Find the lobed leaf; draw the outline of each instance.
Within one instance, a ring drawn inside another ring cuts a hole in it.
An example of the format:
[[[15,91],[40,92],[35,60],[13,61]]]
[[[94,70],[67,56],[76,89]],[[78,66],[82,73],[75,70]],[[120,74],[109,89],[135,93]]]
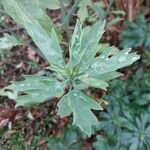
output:
[[[104,32],[105,21],[102,21],[100,20],[96,22],[89,31],[84,34],[83,33],[83,37],[81,45],[82,52],[81,54],[82,58],[80,63],[83,67],[84,66],[91,64],[91,63],[95,56],[98,50],[98,43],[101,37]]]
[[[37,1],[33,0],[34,1],[25,0],[27,1],[21,0],[2,0],[3,3],[5,11],[16,21],[22,25],[27,31],[32,38],[35,43],[39,48],[44,56],[51,65],[62,67],[64,66],[64,61],[62,55],[62,51],[59,46],[59,42],[58,42],[56,34],[53,28],[52,33],[51,32],[52,27],[54,27],[56,31],[56,29],[53,23],[52,22],[45,13],[39,6]],[[30,2],[30,6],[29,4]]]
[[[86,85],[91,87],[98,88],[106,90],[106,89],[109,85],[103,80],[96,78],[84,75],[85,76],[80,77],[81,82],[82,82]]]
[[[100,20],[87,31],[85,33],[85,31],[80,28],[82,28],[82,24],[78,21],[75,28],[72,39],[71,44],[70,52],[71,60],[74,65],[81,70],[83,69],[83,70],[87,68],[91,63],[95,56],[98,50],[99,45],[98,44],[99,41],[104,31],[104,28],[105,22]]]
[[[112,72],[107,73],[96,76],[96,78],[106,81],[110,81],[111,80],[119,77],[123,75],[122,73],[116,71],[112,71]]]
[[[58,114],[62,117],[64,117],[70,115],[72,112],[73,114],[73,124],[77,126],[84,132],[89,136],[91,135],[91,126],[97,124],[98,122],[96,116],[92,113],[91,109],[98,110],[102,110],[102,107],[95,101],[91,98],[87,96],[83,93],[80,91],[75,89],[71,91],[66,95],[62,98],[58,104]]]
[[[125,49],[121,51],[120,51],[114,55],[110,57],[109,58],[109,54],[106,58],[106,55],[101,54],[100,56],[95,58],[94,62],[89,69],[88,74],[90,74],[92,76],[97,76],[108,73],[127,66],[132,64],[134,62],[140,58],[140,56],[135,53],[128,53],[132,50],[130,49]]]
[[[63,85],[58,81],[54,79],[42,76],[34,75],[27,75],[29,76],[24,76],[25,78],[25,80],[17,82],[11,82],[13,83],[5,88],[16,92],[19,93],[19,94],[15,100],[17,104],[15,105],[18,106],[29,106],[35,104],[39,104],[48,100],[54,97],[60,96],[63,92]]]
[[[78,19],[75,27],[74,32],[72,36],[70,50],[69,48],[70,57],[70,61],[74,64],[77,62],[79,53],[80,53],[81,49],[82,35],[82,25]]]

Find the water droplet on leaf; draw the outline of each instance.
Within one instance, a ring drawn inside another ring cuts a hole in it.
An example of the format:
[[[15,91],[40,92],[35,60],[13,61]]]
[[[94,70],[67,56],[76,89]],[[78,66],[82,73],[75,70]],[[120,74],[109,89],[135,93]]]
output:
[[[30,83],[29,83],[25,86],[29,87],[30,85]]]
[[[76,36],[77,40],[79,37],[77,34]]]
[[[120,57],[119,60],[119,62],[123,63],[124,62],[128,59],[125,57]]]
[[[77,43],[76,46],[79,46],[81,44]]]
[[[73,93],[74,96],[77,96],[77,93]]]
[[[25,86],[25,84],[20,84],[21,87]]]
[[[101,59],[104,59],[106,57],[103,55],[101,55]]]

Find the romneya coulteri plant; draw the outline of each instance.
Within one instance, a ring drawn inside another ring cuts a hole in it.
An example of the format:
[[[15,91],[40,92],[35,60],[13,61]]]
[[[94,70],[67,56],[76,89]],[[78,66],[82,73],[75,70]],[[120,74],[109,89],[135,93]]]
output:
[[[103,109],[100,104],[90,97],[85,94],[88,87],[98,88],[106,90],[108,86],[108,81],[123,75],[115,70],[128,66],[140,58],[136,53],[130,53],[131,49],[125,49],[120,51],[116,48],[112,46],[102,51],[101,48],[100,50],[101,45],[99,41],[101,37],[104,32],[105,21],[99,21],[94,24],[90,29],[82,28],[82,24],[78,20],[77,22],[71,40],[69,48],[69,53],[70,57],[68,62],[65,61],[62,54],[62,50],[59,44],[58,36],[56,33],[57,31],[52,23],[47,17],[43,10],[39,8],[37,3],[34,1],[30,3],[34,3],[34,7],[31,8],[32,4],[27,5],[27,1],[21,0],[3,0],[3,5],[5,10],[12,18],[23,26],[31,37],[40,50],[40,51],[49,64],[49,68],[53,73],[51,77],[46,76],[34,75],[24,75],[25,80],[17,82],[11,82],[13,83],[4,89],[9,89],[18,93],[16,100],[16,106],[31,106],[35,104],[39,104],[49,100],[55,97],[59,97],[60,99],[58,103],[58,114],[61,118],[73,114],[73,125],[77,126],[85,133],[89,136],[91,135],[91,126],[97,124],[98,120],[91,110],[101,110]],[[65,91],[66,87],[68,90],[67,94]]]

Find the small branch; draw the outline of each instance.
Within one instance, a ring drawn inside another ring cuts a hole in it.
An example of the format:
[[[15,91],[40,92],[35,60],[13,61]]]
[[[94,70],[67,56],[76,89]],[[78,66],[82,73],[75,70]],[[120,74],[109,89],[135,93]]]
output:
[[[65,16],[64,17],[62,23],[62,29],[63,27],[65,31],[66,31],[68,39],[72,38],[71,37],[71,33],[69,29],[69,26],[71,18],[73,14],[76,10],[78,6],[81,1],[82,0],[75,0],[75,2],[71,9],[69,11],[67,15]]]
[[[59,2],[61,6],[61,20],[62,22],[65,17],[67,13],[67,9],[65,8],[63,0],[59,0]]]
[[[82,0],[75,0],[75,2],[71,9],[70,10],[67,15],[64,19],[62,23],[62,27],[65,27],[69,25],[71,18],[72,15],[76,10],[78,6],[81,1]]]

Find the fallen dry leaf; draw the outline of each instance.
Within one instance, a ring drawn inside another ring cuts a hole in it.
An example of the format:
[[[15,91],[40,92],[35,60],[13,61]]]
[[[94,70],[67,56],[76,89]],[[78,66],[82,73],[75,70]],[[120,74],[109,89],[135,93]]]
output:
[[[25,142],[27,145],[31,145],[33,137],[31,136],[27,138],[26,137]]]
[[[45,139],[41,139],[38,141],[38,145],[43,145],[45,143]]]
[[[5,127],[8,123],[9,121],[8,117],[7,119],[3,119],[0,123],[0,128],[1,128]]]
[[[10,131],[6,131],[3,136],[3,138],[7,139],[13,134],[17,131],[15,130],[8,130]]]
[[[35,51],[34,51],[30,48],[28,48],[27,55],[28,53],[28,58],[30,58],[30,59],[35,61],[36,60],[36,56],[34,55],[36,55]]]

